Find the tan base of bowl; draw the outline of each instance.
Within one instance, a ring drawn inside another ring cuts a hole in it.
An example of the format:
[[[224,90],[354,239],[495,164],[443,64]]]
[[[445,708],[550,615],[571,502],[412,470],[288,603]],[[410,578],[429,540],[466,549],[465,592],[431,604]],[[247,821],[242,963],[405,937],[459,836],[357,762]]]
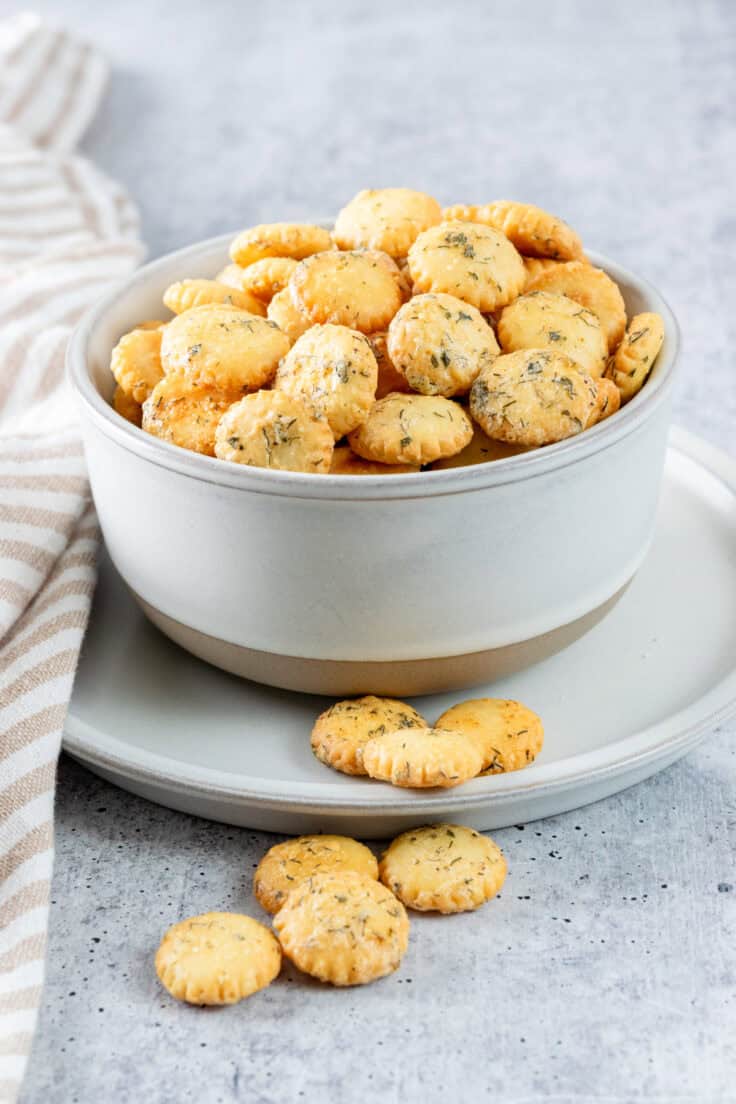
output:
[[[223,641],[187,626],[156,609],[134,592],[134,596],[148,618],[166,635],[189,652],[215,666],[255,682],[295,691],[337,697],[372,693],[386,696],[409,697],[460,689],[493,681],[539,662],[571,644],[600,621],[624,593],[628,583],[607,601],[586,615],[562,627],[528,640],[504,647],[448,657],[400,661],[345,661],[312,659],[276,654],[247,648]]]

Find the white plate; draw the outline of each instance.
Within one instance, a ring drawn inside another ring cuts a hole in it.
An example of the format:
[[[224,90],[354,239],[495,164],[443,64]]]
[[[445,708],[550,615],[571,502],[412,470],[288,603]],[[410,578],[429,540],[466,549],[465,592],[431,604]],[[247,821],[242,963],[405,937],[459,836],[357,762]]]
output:
[[[457,698],[486,695],[519,698],[543,715],[546,743],[538,760],[523,772],[477,779],[449,791],[411,792],[333,772],[314,759],[308,742],[311,724],[325,700],[247,683],[202,663],[176,647],[147,623],[107,560],[103,560],[91,623],[86,637],[67,722],[63,747],[100,775],[133,792],[170,807],[236,825],[292,833],[320,829],[376,838],[427,820],[454,818],[479,828],[495,828],[565,811],[605,797],[649,776],[683,755],[736,707],[736,464],[723,454],[678,429],[671,436],[654,545],[622,600],[597,627],[564,651],[526,671],[464,695],[439,695],[414,701],[431,720]]]

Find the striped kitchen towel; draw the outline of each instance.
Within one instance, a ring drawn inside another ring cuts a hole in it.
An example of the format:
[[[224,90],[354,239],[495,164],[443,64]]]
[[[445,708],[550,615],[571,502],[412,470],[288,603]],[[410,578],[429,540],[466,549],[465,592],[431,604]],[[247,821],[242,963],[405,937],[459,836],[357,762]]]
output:
[[[97,532],[73,406],[63,381],[64,352],[72,327],[90,304],[141,260],[137,213],[124,192],[73,151],[96,110],[106,84],[107,66],[96,52],[62,31],[49,29],[34,16],[24,15],[0,23],[0,1101],[13,1101],[18,1093],[32,1039],[42,987],[52,865],[54,781],[62,729],[95,579]]]

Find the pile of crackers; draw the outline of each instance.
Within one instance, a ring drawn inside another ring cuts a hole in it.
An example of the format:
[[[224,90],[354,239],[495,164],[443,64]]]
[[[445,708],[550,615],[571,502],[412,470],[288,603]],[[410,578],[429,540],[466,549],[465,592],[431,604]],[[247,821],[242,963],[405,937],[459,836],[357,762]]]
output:
[[[252,884],[257,901],[273,918],[273,931],[250,916],[219,911],[187,919],[169,928],[155,957],[160,981],[174,997],[197,1005],[233,1004],[270,984],[280,973],[283,955],[307,975],[337,986],[361,985],[385,976],[398,968],[410,940],[407,909],[448,914],[475,909],[497,895],[506,877],[507,863],[496,843],[471,828],[452,824],[436,824],[409,830],[395,839],[377,862],[371,849],[354,839],[333,835],[304,836],[272,846],[258,865]],[[543,732],[540,717],[519,702],[497,699],[478,699],[459,703],[444,712],[433,728],[406,702],[370,696],[336,703],[317,718],[311,734],[312,749],[321,762],[350,775],[367,775],[405,787],[454,786],[477,774],[518,770],[530,764],[542,748]]]
[[[628,321],[621,291],[608,274],[588,262],[579,236],[562,220],[532,205],[506,201],[442,209],[433,197],[404,187],[360,191],[340,212],[332,231],[313,224],[275,223],[246,228],[230,245],[231,262],[213,279],[192,276],[168,287],[162,299],[174,318],[144,321],[120,339],[112,353],[111,368],[116,384],[112,405],[121,416],[171,444],[236,464],[286,471],[339,475],[391,475],[495,461],[573,437],[616,413],[644,385],[664,339],[663,320],[655,313],[640,314]]]

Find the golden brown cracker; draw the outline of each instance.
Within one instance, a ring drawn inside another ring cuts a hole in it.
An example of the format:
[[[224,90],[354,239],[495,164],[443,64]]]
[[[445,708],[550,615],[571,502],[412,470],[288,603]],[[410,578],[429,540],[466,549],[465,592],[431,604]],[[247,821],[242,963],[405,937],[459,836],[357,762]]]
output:
[[[315,254],[300,263],[290,279],[289,288],[295,304],[313,323],[335,323],[368,334],[384,329],[401,305],[402,299],[399,283],[399,272],[392,260],[386,254],[364,251],[340,252],[335,251]]]
[[[364,421],[374,402],[378,375],[377,363],[370,344],[363,335],[344,326],[327,324],[314,326],[298,339],[280,363],[273,384],[274,388],[294,396],[312,409],[317,416],[327,420],[337,441]]]
[[[472,438],[472,425],[466,413],[459,404],[439,396],[390,394],[373,405],[365,422],[349,435],[349,443],[354,452],[366,459],[390,464],[403,463],[423,465],[460,452]]]
[[[277,913],[290,891],[305,879],[326,872],[337,873],[345,871],[353,871],[374,879],[378,878],[378,868],[375,856],[365,845],[349,837],[334,835],[307,835],[287,840],[272,847],[261,860],[255,872],[253,884],[255,896],[264,909],[270,913]]]
[[[482,767],[482,756],[474,742],[460,732],[428,727],[424,728],[410,728],[387,732],[373,737],[364,744],[362,759],[365,769],[370,777],[404,788],[448,788],[456,786],[478,774]]]
[[[142,428],[148,433],[178,446],[205,455],[214,456],[215,438],[217,427],[222,416],[239,397],[237,393],[220,390],[206,385],[198,385],[181,375],[175,374],[166,376],[157,384],[142,407]]]
[[[622,404],[628,402],[641,388],[647,379],[664,341],[664,323],[662,317],[654,312],[646,312],[637,315],[631,319],[621,343],[609,363],[606,374],[611,378],[620,391]]]
[[[198,1005],[224,1005],[236,1003],[270,984],[279,973],[281,965],[281,951],[278,941],[266,927],[249,917],[228,912],[212,912],[185,920],[171,927],[164,936],[155,958],[156,971],[164,987],[177,999]]]
[[[220,459],[240,464],[282,471],[305,472],[315,474],[329,472],[334,444],[334,438],[327,422],[316,418],[313,412],[298,400],[282,391],[258,391],[247,396],[229,408],[218,424],[215,440],[215,455]]]
[[[332,241],[329,231],[322,227],[310,224],[279,222],[251,227],[241,232],[231,243],[230,254],[232,261],[244,268],[266,257],[285,257],[299,260],[316,253],[332,248]]]
[[[503,310],[497,325],[498,338],[504,352],[508,353],[523,349],[550,348],[573,359],[591,376],[600,377],[606,369],[608,353],[607,342],[598,318],[594,313],[563,294],[541,291],[532,291],[521,296]]]
[[[526,281],[526,273],[520,254],[503,234],[488,226],[462,222],[443,222],[419,235],[408,254],[408,261],[415,292],[430,292],[450,294],[484,312],[492,311],[507,304],[520,293]]]
[[[240,392],[259,389],[273,378],[280,358],[288,352],[290,342],[274,322],[223,304],[213,304],[194,308],[176,316],[165,328],[161,344],[161,359],[165,371],[182,373],[195,383]]]
[[[339,212],[332,236],[342,250],[363,249],[380,250],[395,258],[404,258],[418,234],[441,221],[441,209],[436,200],[424,193],[405,188],[363,189]]]
[[[475,909],[498,894],[505,880],[507,866],[502,852],[491,839],[467,827],[447,824],[435,824],[410,830],[397,837],[382,855],[379,868],[381,881],[409,908],[420,911],[433,911],[448,914]]]
[[[408,947],[409,922],[403,905],[383,884],[363,875],[347,872],[317,874],[300,883],[288,896],[273,921],[284,953],[301,971],[338,987],[365,984],[395,971]]]
[[[491,438],[532,447],[556,442],[580,433],[587,425],[597,402],[597,391],[594,379],[586,374],[575,361],[561,354],[545,349],[532,349],[501,355],[475,379],[470,395],[470,408],[473,418]]]
[[[368,740],[387,731],[426,727],[427,722],[412,706],[398,700],[368,695],[357,699],[337,702],[322,713],[317,719],[312,729],[311,742],[313,752],[320,761],[344,773],[358,775],[366,775],[362,760],[362,751]]]
[[[390,324],[388,332],[388,352],[392,363],[403,375],[413,390],[422,394],[450,397],[466,393],[481,369],[500,352],[494,332],[477,309],[452,295],[428,293],[415,296],[397,312]]]
[[[464,733],[475,741],[483,756],[483,773],[498,773],[518,770],[528,766],[542,750],[544,735],[542,721],[538,715],[518,701],[504,699],[482,698],[463,701],[446,710],[436,722],[438,726]]]

